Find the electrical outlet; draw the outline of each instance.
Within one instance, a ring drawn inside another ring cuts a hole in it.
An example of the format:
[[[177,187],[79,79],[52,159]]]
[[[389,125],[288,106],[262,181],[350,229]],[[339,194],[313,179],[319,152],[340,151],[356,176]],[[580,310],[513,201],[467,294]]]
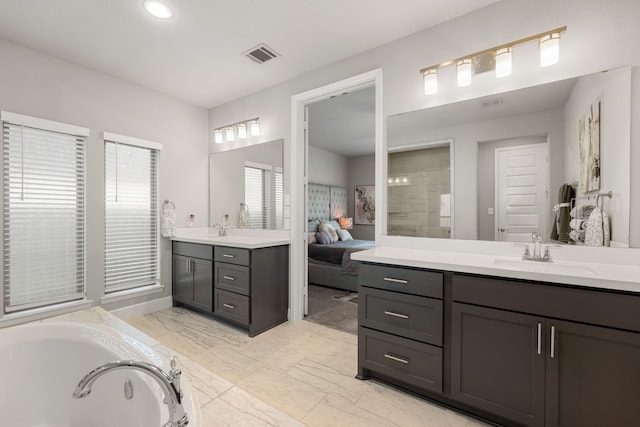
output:
[[[494,208],[490,208],[492,207],[488,208],[488,215],[493,215],[494,213]]]

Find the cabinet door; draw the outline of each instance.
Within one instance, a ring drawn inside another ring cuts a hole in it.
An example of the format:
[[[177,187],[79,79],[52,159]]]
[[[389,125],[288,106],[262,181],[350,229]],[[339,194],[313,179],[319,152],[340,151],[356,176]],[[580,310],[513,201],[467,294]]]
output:
[[[172,269],[173,279],[173,298],[181,302],[190,303],[193,301],[193,276],[191,272],[191,258],[179,255],[173,255],[173,265]]]
[[[549,358],[547,362],[547,426],[578,427],[625,427],[639,425],[640,421],[638,407],[640,400],[640,334],[568,322],[547,320],[549,335],[553,343],[553,351],[549,350]]]
[[[459,303],[452,303],[452,397],[457,400],[523,425],[532,426],[544,426],[545,358],[542,334],[544,330],[544,318]]]
[[[213,263],[212,261],[193,258],[192,261],[193,287],[193,304],[202,309],[212,312],[213,310]]]

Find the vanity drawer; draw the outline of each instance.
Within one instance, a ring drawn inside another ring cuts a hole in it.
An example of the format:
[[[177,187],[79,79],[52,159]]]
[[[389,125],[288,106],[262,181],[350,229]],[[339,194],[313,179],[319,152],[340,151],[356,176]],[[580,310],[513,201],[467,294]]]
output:
[[[359,345],[361,353],[362,367],[386,376],[423,389],[442,393],[442,352],[441,348],[369,329],[364,327],[359,327]]]
[[[249,296],[250,291],[250,267],[218,262],[215,262],[215,287],[221,289]]]
[[[219,289],[216,289],[215,292],[214,305],[215,303],[214,312],[216,315],[246,327],[249,325],[249,297]]]
[[[220,246],[215,246],[214,251],[214,260],[222,262],[243,265],[250,265],[250,249],[237,248]]]
[[[362,287],[359,294],[359,321],[361,325],[409,338],[436,345],[442,345],[443,335],[443,304],[442,300]]]
[[[436,298],[443,298],[443,273],[423,270],[392,266],[369,264],[361,264],[357,283],[361,286],[371,287]]]
[[[173,243],[173,254],[196,258],[206,259],[210,260],[213,259],[213,253],[211,245],[191,243],[175,241]]]

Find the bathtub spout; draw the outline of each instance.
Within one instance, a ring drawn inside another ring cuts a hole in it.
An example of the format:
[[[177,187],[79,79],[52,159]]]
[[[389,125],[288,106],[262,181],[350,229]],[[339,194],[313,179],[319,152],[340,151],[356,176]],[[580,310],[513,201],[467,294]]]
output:
[[[175,368],[175,358],[171,357],[171,370],[168,374],[159,368],[148,363],[130,360],[125,360],[110,362],[93,369],[80,380],[73,393],[73,398],[83,398],[90,394],[94,382],[101,376],[113,370],[122,369],[131,369],[143,372],[149,374],[160,386],[165,394],[169,412],[169,421],[162,427],[181,427],[186,426],[189,422],[188,417],[182,405],[182,393],[180,387],[180,379],[181,371]]]

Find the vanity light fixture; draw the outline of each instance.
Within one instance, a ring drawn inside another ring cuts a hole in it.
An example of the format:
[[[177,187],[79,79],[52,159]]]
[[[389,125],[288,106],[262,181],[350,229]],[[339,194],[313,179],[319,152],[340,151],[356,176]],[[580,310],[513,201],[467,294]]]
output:
[[[496,77],[505,77],[512,74],[512,65],[513,47],[537,40],[539,44],[540,56],[540,65],[544,67],[559,63],[559,46],[561,33],[565,32],[568,27],[564,26],[507,43],[459,58],[421,69],[420,72],[423,77],[425,94],[430,95],[438,93],[438,70],[455,64],[457,71],[457,87],[463,87],[471,84],[473,74],[477,74],[494,69]]]
[[[173,10],[163,1],[159,0],[144,0],[143,5],[146,11],[153,16],[160,19],[167,20],[173,18],[174,16]]]
[[[236,140],[236,136],[239,139],[246,139],[249,135],[253,136],[260,136],[259,118],[250,119],[222,126],[214,129],[214,139],[215,143],[220,144],[226,142],[232,142]]]

